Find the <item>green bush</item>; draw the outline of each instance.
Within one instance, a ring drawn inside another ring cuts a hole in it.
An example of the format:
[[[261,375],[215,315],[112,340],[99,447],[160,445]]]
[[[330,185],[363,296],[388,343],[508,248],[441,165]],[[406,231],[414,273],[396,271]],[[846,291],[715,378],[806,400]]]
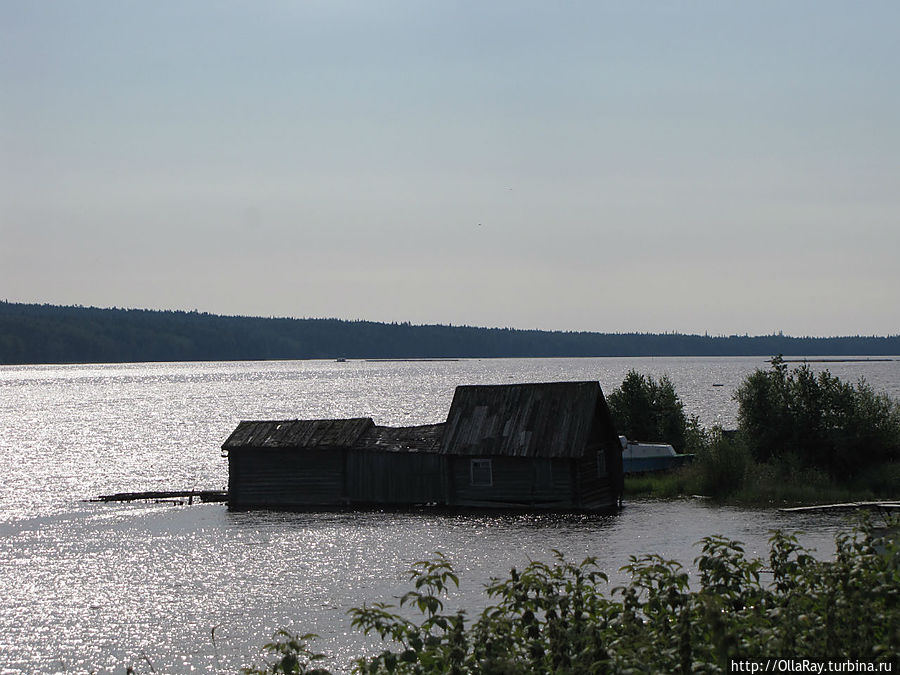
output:
[[[632,440],[649,441],[661,441],[671,444],[677,452],[684,452],[688,445],[689,435],[698,433],[699,425],[696,419],[688,420],[684,412],[683,404],[677,394],[673,382],[665,375],[658,381],[632,370],[627,373],[620,387],[615,390],[606,398],[617,431]]]
[[[893,530],[868,526],[837,537],[834,561],[817,561],[790,536],[777,531],[771,538],[768,560],[746,559],[741,543],[717,536],[704,538],[696,566],[699,572],[699,590],[691,591],[683,566],[655,555],[632,557],[625,569],[632,576],[629,584],[606,594],[607,579],[591,557],[575,565],[556,552],[552,565],[534,561],[520,572],[514,568],[506,579],[494,579],[485,590],[494,602],[471,624],[464,613],[443,614],[443,598],[457,578],[444,556],[414,564],[409,576],[415,588],[400,599],[400,605],[416,608],[422,618],[417,622],[400,616],[391,605],[379,603],[350,610],[353,625],[365,633],[376,633],[388,644],[384,652],[357,660],[353,671],[361,675],[513,674],[638,673],[731,673],[734,659],[764,660],[774,656],[808,659],[876,661],[899,667],[896,647],[900,642],[900,555],[894,522]],[[324,673],[306,640],[281,633],[281,639],[265,648],[273,660],[262,668],[244,671],[250,673]]]
[[[864,468],[855,477],[856,484],[868,488],[873,494],[896,495],[900,485],[900,461],[874,464]]]
[[[759,462],[780,461],[796,461],[799,467],[818,467],[840,481],[851,479],[865,467],[880,463],[900,460],[900,404],[884,394],[876,393],[862,380],[855,385],[846,384],[825,370],[817,375],[805,364],[791,371],[780,356],[772,359],[772,368],[768,371],[759,369],[747,377],[735,395],[739,407],[738,416],[739,427],[754,458]]]
[[[863,380],[852,386],[824,371],[816,376],[806,364],[790,371],[781,357],[774,357],[771,370],[758,369],[746,378],[737,392],[739,430],[737,434],[723,432],[721,428],[703,429],[696,417],[688,418],[671,381],[666,376],[658,381],[630,370],[620,387],[607,398],[618,431],[633,439],[670,442],[678,451],[696,455],[693,464],[662,475],[626,476],[627,494],[649,494],[664,498],[684,494],[697,494],[746,503],[801,503],[828,500],[895,498],[900,480],[900,403],[873,391]]]
[[[699,449],[695,459],[698,487],[701,494],[720,499],[734,493],[743,487],[745,480],[752,469],[753,460],[742,437],[728,437],[718,428],[709,433],[706,443]]]

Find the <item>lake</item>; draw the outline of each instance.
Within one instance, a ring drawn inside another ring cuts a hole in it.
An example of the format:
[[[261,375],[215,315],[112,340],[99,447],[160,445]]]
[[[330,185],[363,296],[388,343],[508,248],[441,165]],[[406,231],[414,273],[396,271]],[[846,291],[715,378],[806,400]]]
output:
[[[474,614],[485,604],[481,591],[484,582],[532,559],[548,560],[554,548],[576,561],[593,554],[611,577],[611,587],[627,580],[618,570],[633,555],[655,552],[691,566],[701,536],[717,533],[743,540],[750,554],[764,554],[771,528],[803,529],[801,541],[825,557],[833,551],[833,535],[845,523],[843,515],[783,515],[773,511],[715,507],[698,499],[670,502],[632,501],[616,516],[498,515],[461,516],[429,512],[303,513],[230,513],[221,505],[101,504],[82,501],[104,493],[161,489],[222,489],[227,482],[227,464],[219,448],[239,420],[369,416],[382,425],[411,425],[444,421],[456,385],[598,379],[608,395],[630,370],[672,378],[689,414],[697,414],[704,425],[735,426],[736,408],[731,396],[745,376],[767,362],[754,358],[506,359],[414,362],[315,361],[0,367],[0,674],[74,672],[122,673],[131,665],[137,672],[202,673],[231,672],[257,661],[258,649],[280,627],[321,634],[316,648],[331,654],[336,671],[349,667],[351,658],[374,644],[350,630],[346,609],[364,602],[388,601],[406,591],[404,569],[438,549],[448,555],[463,579],[450,604]],[[900,399],[900,360],[811,364],[852,382],[864,377],[875,389]]]

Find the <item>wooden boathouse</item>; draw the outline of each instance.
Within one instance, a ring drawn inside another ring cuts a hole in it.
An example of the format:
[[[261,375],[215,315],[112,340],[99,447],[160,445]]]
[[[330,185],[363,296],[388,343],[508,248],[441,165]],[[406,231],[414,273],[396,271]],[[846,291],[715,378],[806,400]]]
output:
[[[460,386],[456,390],[442,438],[441,453],[444,457],[448,485],[446,505],[466,507],[517,508],[564,510],[605,510],[616,506],[621,497],[622,479],[621,447],[599,382],[559,382],[539,384]]]
[[[272,508],[277,509],[433,505],[445,507],[592,511],[614,509],[621,497],[622,481],[621,447],[598,382],[566,382],[538,384],[458,386],[445,423],[408,427],[380,427],[370,418],[323,420],[242,421],[222,446],[229,459],[228,505],[232,509]]]
[[[228,503],[230,509],[329,507],[352,505],[404,505],[433,502],[441,492],[440,457],[438,453],[442,424],[397,428],[376,426],[371,418],[327,420],[246,421],[239,424],[222,446],[228,457],[229,470]]]

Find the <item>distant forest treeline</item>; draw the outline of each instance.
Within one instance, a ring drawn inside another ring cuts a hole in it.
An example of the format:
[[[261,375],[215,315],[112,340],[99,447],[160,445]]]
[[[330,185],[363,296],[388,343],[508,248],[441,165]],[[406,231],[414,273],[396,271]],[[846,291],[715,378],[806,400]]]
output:
[[[562,332],[440,325],[418,325],[330,319],[300,319],[221,316],[195,312],[70,307],[0,302],[0,364],[101,363],[158,361],[309,359],[328,358],[388,358],[555,357],[622,356],[804,356],[900,355],[900,336],[809,338],[781,336],[719,336],[672,334]]]

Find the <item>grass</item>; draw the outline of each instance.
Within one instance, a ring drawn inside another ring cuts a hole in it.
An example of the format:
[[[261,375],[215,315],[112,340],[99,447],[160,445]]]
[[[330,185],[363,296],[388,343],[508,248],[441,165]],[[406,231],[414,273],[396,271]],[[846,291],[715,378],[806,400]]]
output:
[[[867,468],[848,483],[839,483],[820,470],[797,467],[786,461],[764,464],[746,462],[737,480],[732,477],[726,479],[716,473],[719,465],[705,463],[702,459],[695,463],[667,472],[627,475],[625,479],[625,497],[650,497],[664,499],[701,495],[709,497],[719,503],[747,506],[789,506],[858,501],[894,500],[900,499],[900,462],[884,463]],[[728,466],[727,471],[733,471],[735,466]]]
[[[691,467],[683,467],[670,471],[626,475],[624,487],[626,497],[633,497],[638,496],[668,499],[696,494],[696,471]]]

